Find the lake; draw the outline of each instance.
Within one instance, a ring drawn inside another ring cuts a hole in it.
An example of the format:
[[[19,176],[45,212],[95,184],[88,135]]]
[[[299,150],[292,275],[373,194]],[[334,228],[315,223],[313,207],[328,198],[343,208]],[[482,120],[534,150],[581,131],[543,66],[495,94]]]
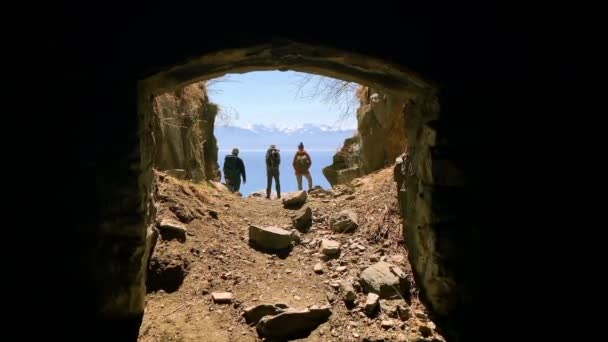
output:
[[[265,157],[266,151],[254,150],[241,150],[239,156],[243,161],[245,165],[247,184],[241,184],[240,192],[245,196],[261,190],[265,191],[267,183]],[[314,186],[318,185],[328,190],[331,186],[322,173],[323,168],[332,164],[333,160],[333,155],[337,152],[330,150],[308,150],[313,163],[310,170]],[[297,182],[292,163],[296,150],[281,150],[280,180],[282,193],[297,191]],[[222,171],[225,156],[231,151],[220,150],[218,153],[218,162]],[[303,177],[302,182],[303,190],[307,190],[307,180]],[[275,193],[275,185],[273,181],[272,188],[272,192]],[[222,173],[222,182],[225,182],[225,180]]]

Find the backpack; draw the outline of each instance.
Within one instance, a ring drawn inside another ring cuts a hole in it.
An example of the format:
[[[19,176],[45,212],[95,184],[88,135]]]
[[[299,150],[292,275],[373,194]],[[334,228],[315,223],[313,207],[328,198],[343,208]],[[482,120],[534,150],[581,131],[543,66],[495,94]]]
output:
[[[301,154],[296,157],[296,165],[297,165],[302,169],[307,169],[310,163],[310,161],[307,156],[306,154]]]
[[[275,149],[273,149],[269,151],[268,159],[269,161],[269,165],[271,168],[278,169],[279,167],[280,162],[280,158],[279,151]]]
[[[237,161],[238,161],[237,157],[236,157],[232,155],[226,155],[224,163],[224,167],[223,167],[225,175],[227,178],[234,177],[238,175],[239,175],[239,170]]]

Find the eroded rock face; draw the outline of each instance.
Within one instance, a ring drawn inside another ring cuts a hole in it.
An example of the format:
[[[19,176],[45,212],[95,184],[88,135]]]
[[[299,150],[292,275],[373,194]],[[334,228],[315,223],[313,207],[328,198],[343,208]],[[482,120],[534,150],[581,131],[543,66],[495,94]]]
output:
[[[204,82],[198,82],[179,89],[175,91],[156,96],[153,101],[154,120],[152,121],[154,129],[154,137],[156,141],[156,151],[154,157],[154,165],[159,170],[183,170],[183,172],[175,174],[181,178],[186,178],[198,182],[205,180],[219,180],[219,168],[217,162],[217,143],[212,131],[218,106],[209,103]]]

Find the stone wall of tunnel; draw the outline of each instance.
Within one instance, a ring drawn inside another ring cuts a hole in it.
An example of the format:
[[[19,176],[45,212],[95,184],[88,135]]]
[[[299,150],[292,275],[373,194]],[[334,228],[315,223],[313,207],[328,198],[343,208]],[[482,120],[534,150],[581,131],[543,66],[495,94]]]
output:
[[[504,299],[506,284],[511,280],[505,255],[511,254],[513,237],[517,223],[508,215],[516,211],[521,170],[505,157],[514,147],[524,151],[512,135],[522,121],[513,99],[516,70],[494,52],[441,37],[447,30],[432,37],[409,34],[407,44],[386,44],[376,39],[376,32],[350,34],[346,31],[333,34],[329,30],[321,34],[289,34],[290,39],[315,46],[327,45],[372,56],[411,68],[437,84],[436,98],[424,99],[420,117],[407,117],[408,155],[398,176],[406,222],[405,238],[410,244],[410,259],[422,288],[421,297],[429,303],[436,315],[439,327],[451,341],[500,341],[512,326],[504,311],[513,298]],[[151,97],[183,85],[192,75],[176,73],[168,75],[171,86],[136,102],[143,90],[136,87],[139,81],[175,65],[184,65],[191,59],[226,49],[263,44],[285,48],[285,39],[274,43],[271,35],[253,35],[218,33],[222,39],[204,39],[195,28],[175,34],[167,25],[153,35],[136,35],[137,39],[120,40],[124,33],[118,24],[110,30],[91,33],[108,39],[78,39],[88,48],[80,50],[68,37],[47,48],[58,54],[49,60],[58,69],[41,70],[40,76],[54,80],[56,89],[49,89],[57,102],[64,99],[62,89],[71,89],[70,103],[48,102],[48,106],[74,119],[65,128],[65,154],[76,171],[57,193],[70,214],[64,229],[53,231],[58,264],[65,265],[48,278],[61,271],[64,281],[75,286],[53,285],[52,307],[63,309],[62,321],[74,322],[71,326],[56,325],[67,336],[131,337],[135,341],[144,305],[143,270],[145,263],[147,232],[154,209],[150,200],[154,192],[151,173],[154,141],[152,123],[141,114],[150,111]],[[402,43],[402,20],[384,20],[386,37]],[[286,59],[270,60],[266,68],[281,68],[303,62],[297,53]],[[173,44],[159,52],[156,42],[163,37]],[[117,47],[132,58],[117,60],[115,54]],[[370,78],[369,83],[384,79],[385,74]],[[451,58],[444,57],[450,50],[461,52]],[[441,116],[433,115],[439,104]],[[283,56],[279,50],[268,56]],[[312,49],[317,56],[322,50]],[[335,61],[324,66],[336,66]],[[73,87],[84,83],[88,87]]]

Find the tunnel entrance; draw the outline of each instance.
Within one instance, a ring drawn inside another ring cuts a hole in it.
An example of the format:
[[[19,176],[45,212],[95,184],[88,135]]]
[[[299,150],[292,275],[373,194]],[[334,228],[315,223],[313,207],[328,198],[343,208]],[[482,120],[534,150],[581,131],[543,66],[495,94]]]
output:
[[[152,164],[155,147],[153,128],[153,108],[151,99],[166,92],[184,88],[188,84],[221,76],[227,73],[269,70],[293,70],[328,76],[368,85],[408,109],[403,130],[408,142],[406,149],[391,172],[399,190],[397,194],[399,211],[407,222],[402,226],[414,277],[419,287],[421,299],[427,304],[441,330],[446,332],[446,336],[458,336],[459,322],[449,320],[449,316],[464,309],[469,290],[466,284],[455,281],[453,270],[463,263],[466,256],[454,254],[451,245],[452,237],[438,234],[435,228],[444,218],[448,219],[454,214],[448,210],[436,211],[437,198],[434,194],[441,189],[440,201],[455,195],[464,184],[463,176],[456,165],[443,157],[437,157],[433,151],[446,141],[438,141],[435,131],[435,123],[439,118],[439,104],[436,87],[405,68],[368,57],[324,47],[311,46],[288,41],[279,43],[221,51],[196,58],[146,78],[139,83],[138,104],[141,128],[141,152],[142,170],[140,178],[142,202],[146,204],[147,247],[153,240],[156,210],[151,196],[157,191]],[[133,290],[126,298],[143,297],[143,291]],[[113,306],[120,312],[121,304]]]

